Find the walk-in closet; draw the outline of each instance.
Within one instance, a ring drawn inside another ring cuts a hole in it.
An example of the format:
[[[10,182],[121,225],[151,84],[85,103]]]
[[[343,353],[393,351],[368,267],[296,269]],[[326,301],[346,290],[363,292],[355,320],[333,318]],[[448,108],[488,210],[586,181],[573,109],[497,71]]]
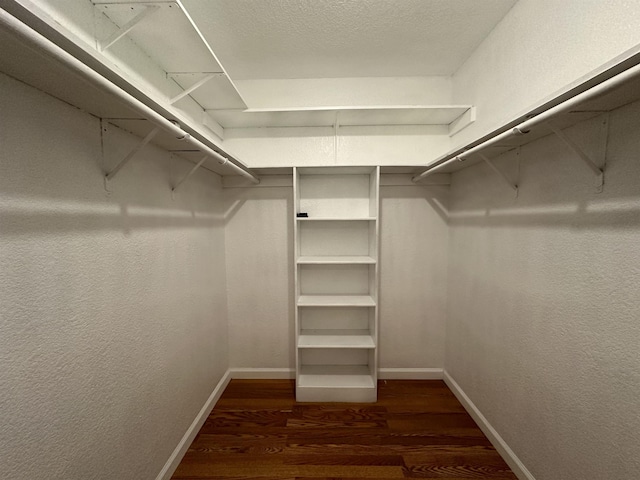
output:
[[[0,0],[0,478],[8,480],[81,480],[483,478],[497,480],[636,480],[640,469],[640,69],[640,1],[607,0]]]

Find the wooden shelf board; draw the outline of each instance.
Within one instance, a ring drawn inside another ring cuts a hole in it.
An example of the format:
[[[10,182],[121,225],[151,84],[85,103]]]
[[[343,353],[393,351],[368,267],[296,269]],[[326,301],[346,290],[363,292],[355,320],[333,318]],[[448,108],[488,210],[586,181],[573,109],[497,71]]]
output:
[[[310,306],[324,306],[328,307],[332,306],[339,307],[374,307],[376,304],[375,300],[370,296],[366,295],[300,295],[296,304],[301,307]]]
[[[376,388],[368,366],[364,365],[302,365],[298,378],[298,387],[325,388]]]
[[[296,262],[301,265],[304,264],[375,264],[376,260],[370,256],[300,256]]]
[[[302,330],[298,340],[298,348],[375,348],[375,343],[373,338],[368,330]]]

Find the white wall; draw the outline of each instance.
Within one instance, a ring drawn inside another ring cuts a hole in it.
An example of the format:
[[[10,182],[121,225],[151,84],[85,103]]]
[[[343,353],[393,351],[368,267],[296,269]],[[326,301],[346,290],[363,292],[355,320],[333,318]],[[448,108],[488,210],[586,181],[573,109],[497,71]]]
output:
[[[640,103],[635,103],[614,112],[611,117],[604,192],[596,195],[593,175],[556,137],[547,136],[521,149],[518,199],[485,165],[475,165],[452,176],[448,318],[445,367],[537,480],[631,480],[637,478],[640,462],[640,377],[639,361],[640,259],[638,244],[640,236],[639,141]],[[603,149],[601,117],[571,128],[567,133],[599,160]],[[512,175],[518,170],[513,152],[498,163]]]
[[[226,259],[228,284],[229,338],[230,366],[236,368],[295,368],[294,344],[293,277],[293,196],[292,187],[277,187],[271,188],[256,187],[224,189],[227,250]]]
[[[472,104],[477,107],[477,121],[453,137],[452,147],[459,147],[486,134],[540,104],[582,77],[630,49],[638,50],[640,42],[640,3],[626,0],[519,0],[485,40],[453,76],[453,103]]]
[[[435,158],[449,151],[451,145],[447,127],[430,125],[411,125],[407,126],[344,126],[339,128],[337,138],[334,127],[252,128],[225,129],[224,148],[236,155],[253,168],[305,166],[365,165],[423,165],[431,158]]]
[[[447,214],[449,186],[382,186],[380,191],[381,211],[380,244],[380,312],[379,363],[381,368],[442,368],[444,360],[448,253],[448,235]]]
[[[234,368],[268,368],[295,369],[293,274],[293,200],[291,187],[225,188],[230,366]],[[442,368],[444,359],[444,339],[446,303],[447,235],[446,215],[447,187],[381,187],[381,193],[380,368]]]
[[[4,479],[154,479],[227,369],[227,327],[225,291],[224,237],[219,176],[206,172],[199,173],[171,200],[169,154],[150,146],[113,180],[110,195],[104,190],[101,160],[99,120],[0,74],[0,145],[0,365],[0,462]],[[126,152],[138,140],[114,129],[105,145],[108,152]],[[187,164],[174,162],[174,175],[184,171]]]

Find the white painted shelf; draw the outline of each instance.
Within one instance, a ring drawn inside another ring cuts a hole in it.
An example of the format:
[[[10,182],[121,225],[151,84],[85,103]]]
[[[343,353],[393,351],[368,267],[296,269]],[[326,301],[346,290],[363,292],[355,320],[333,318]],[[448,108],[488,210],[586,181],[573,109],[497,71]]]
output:
[[[375,258],[368,256],[300,256],[296,262],[300,265],[305,264],[309,265],[320,264],[375,264],[376,262]]]
[[[362,348],[371,349],[375,348],[375,343],[373,338],[368,330],[301,330],[298,342],[298,348]]]
[[[301,367],[298,379],[298,384],[301,387],[332,388],[375,388],[375,383],[368,366],[364,365],[308,365]]]
[[[315,306],[330,307],[373,307],[377,305],[373,297],[366,295],[299,295],[297,305],[300,307],[311,307]]]
[[[343,222],[352,221],[374,221],[377,219],[374,217],[297,217],[297,221],[345,221]]]
[[[281,109],[228,109],[208,110],[209,114],[225,128],[287,127],[311,127],[334,126],[337,121],[340,126],[376,126],[399,125],[449,125],[471,109],[471,105],[392,105],[390,106],[307,107]]]
[[[189,94],[205,111],[211,109],[245,109],[246,105],[235,85],[229,77],[206,41],[199,33],[194,23],[179,3],[162,0],[138,0],[121,2],[110,0],[93,0],[96,9],[108,18],[119,28],[126,28],[137,16],[152,8],[148,21],[141,21],[126,32],[127,36],[157,64],[180,87],[175,94],[181,90],[186,91],[202,80],[208,77],[208,81]],[[108,33],[102,33],[103,42],[109,38]],[[111,48],[120,48],[116,42]]]

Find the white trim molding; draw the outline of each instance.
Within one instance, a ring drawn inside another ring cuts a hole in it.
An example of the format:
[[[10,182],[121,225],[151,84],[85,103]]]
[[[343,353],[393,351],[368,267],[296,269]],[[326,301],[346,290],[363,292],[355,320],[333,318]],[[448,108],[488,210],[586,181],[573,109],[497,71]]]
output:
[[[506,462],[512,470],[519,480],[535,480],[535,478],[504,440],[457,383],[445,370],[444,373],[444,381],[464,407]]]
[[[378,377],[382,380],[442,380],[444,372],[442,368],[378,368]]]
[[[228,369],[216,386],[196,417],[176,447],[160,472],[157,476],[155,480],[169,480],[177,468],[188,449],[212,410],[226,388],[232,377]]]
[[[290,368],[232,368],[228,370],[232,379],[295,379],[295,370]]]

